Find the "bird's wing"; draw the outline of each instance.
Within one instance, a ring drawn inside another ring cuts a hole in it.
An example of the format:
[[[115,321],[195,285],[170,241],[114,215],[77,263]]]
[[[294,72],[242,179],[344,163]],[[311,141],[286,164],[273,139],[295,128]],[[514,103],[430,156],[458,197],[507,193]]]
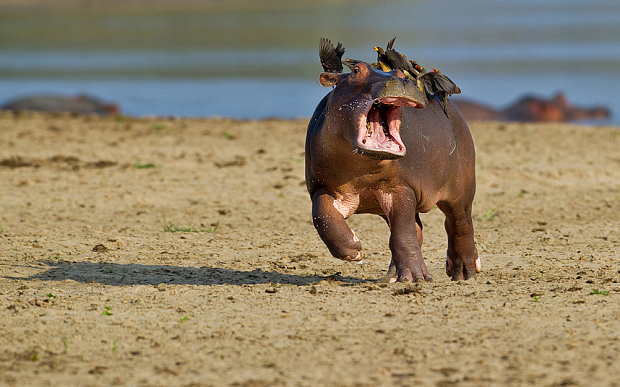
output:
[[[456,94],[460,94],[461,92],[460,88],[449,78],[442,74],[435,74],[434,80],[436,84],[438,89],[445,92],[449,95]]]
[[[329,40],[325,38],[320,38],[319,55],[321,64],[325,72],[334,73],[341,73],[343,69],[341,58],[344,52],[344,48],[339,42],[337,48],[334,48],[333,44]]]

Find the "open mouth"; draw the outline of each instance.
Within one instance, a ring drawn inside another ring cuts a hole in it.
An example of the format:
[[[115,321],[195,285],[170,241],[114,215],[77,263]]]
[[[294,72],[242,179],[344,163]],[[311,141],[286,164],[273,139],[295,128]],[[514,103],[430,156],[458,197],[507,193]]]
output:
[[[402,106],[410,106],[415,107],[419,104],[409,99],[400,97],[387,97],[376,100],[369,101],[369,106],[365,113],[361,115],[358,128],[357,145],[355,152],[364,156],[375,159],[396,159],[405,155],[406,149],[404,144],[400,136],[400,131],[402,110]]]

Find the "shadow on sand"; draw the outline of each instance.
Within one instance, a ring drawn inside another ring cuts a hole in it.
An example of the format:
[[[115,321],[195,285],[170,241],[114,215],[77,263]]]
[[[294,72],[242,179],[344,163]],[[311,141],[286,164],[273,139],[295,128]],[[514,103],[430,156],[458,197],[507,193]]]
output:
[[[276,271],[266,271],[259,269],[244,271],[204,266],[199,268],[158,265],[124,264],[110,263],[77,262],[42,260],[36,268],[43,269],[41,273],[25,277],[4,277],[10,279],[52,281],[72,280],[82,283],[97,283],[114,286],[171,284],[188,285],[234,285],[278,283],[302,286],[311,284],[328,279],[351,284],[369,282],[369,280],[352,277],[343,277],[338,273],[329,276],[284,274]]]

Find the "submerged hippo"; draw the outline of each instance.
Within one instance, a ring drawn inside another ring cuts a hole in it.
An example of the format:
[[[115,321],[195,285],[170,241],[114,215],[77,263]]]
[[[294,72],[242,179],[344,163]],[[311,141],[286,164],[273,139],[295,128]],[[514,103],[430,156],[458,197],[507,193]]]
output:
[[[471,212],[475,189],[475,161],[474,146],[468,126],[455,106],[449,101],[446,107],[448,114],[444,114],[442,106],[432,97],[428,100],[435,110],[424,108],[425,100],[414,83],[404,77],[400,70],[385,72],[373,69],[366,63],[360,62],[347,74],[323,73],[318,77],[323,86],[335,88],[318,104],[308,126],[306,144],[306,185],[312,200],[313,224],[332,255],[343,260],[361,261],[361,243],[344,219],[356,213],[368,213],[380,215],[387,221],[391,232],[389,243],[392,259],[387,275],[382,279],[388,282],[432,280],[421,253],[422,229],[419,213],[429,212],[436,204],[446,217],[445,226],[448,238],[446,272],[454,280],[474,278],[481,267],[474,240]]]
[[[22,111],[61,112],[68,112],[76,114],[98,114],[103,116],[110,115],[116,115],[120,112],[118,105],[105,103],[93,97],[86,95],[71,96],[69,97],[57,95],[33,95],[35,96],[25,97],[11,101],[0,107],[1,110],[10,110],[15,112]]]
[[[492,120],[509,121],[532,122],[563,122],[585,120],[602,120],[609,119],[611,114],[608,108],[601,106],[597,106],[590,108],[584,108],[575,106],[571,104],[563,93],[559,92],[551,99],[545,99],[532,96],[526,96],[515,103],[503,109],[495,109],[489,106],[473,101],[462,99],[454,100],[455,104],[461,112],[465,119],[469,121],[478,120]]]

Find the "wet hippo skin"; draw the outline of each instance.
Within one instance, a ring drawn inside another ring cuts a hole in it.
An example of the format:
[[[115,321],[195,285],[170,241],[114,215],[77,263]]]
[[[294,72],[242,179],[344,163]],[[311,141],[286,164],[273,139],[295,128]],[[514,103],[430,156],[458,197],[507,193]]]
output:
[[[402,72],[395,70],[388,73],[370,68],[367,63],[359,63],[347,74],[322,73],[319,78],[321,85],[334,88],[318,105],[308,126],[306,142],[306,183],[312,202],[312,215],[315,228],[333,256],[344,260],[361,261],[361,242],[344,220],[355,213],[377,214],[385,219],[390,229],[389,246],[393,257],[384,282],[432,280],[422,255],[422,224],[418,214],[428,212],[436,205],[446,215],[445,226],[448,238],[446,273],[454,280],[474,278],[481,267],[474,240],[471,212],[475,189],[475,159],[474,146],[467,124],[455,106],[448,101],[446,115],[435,98],[429,98],[428,103],[433,104],[435,111],[425,106],[425,99],[412,81],[405,79]]]

